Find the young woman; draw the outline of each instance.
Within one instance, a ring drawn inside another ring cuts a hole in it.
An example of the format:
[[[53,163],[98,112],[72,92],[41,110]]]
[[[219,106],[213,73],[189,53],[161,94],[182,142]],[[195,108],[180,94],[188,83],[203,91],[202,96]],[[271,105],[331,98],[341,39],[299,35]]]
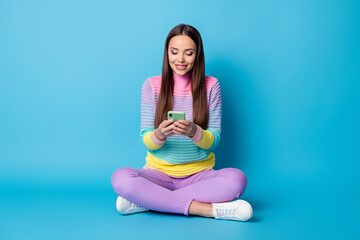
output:
[[[247,184],[247,178],[241,170],[234,168],[213,169],[215,162],[215,155],[212,151],[218,146],[220,140],[221,126],[221,112],[222,108],[220,86],[216,78],[205,75],[204,51],[201,37],[198,31],[190,25],[180,24],[173,28],[168,35],[165,44],[162,75],[147,78],[142,86],[141,105],[141,123],[140,138],[147,148],[146,163],[142,170],[124,167],[118,169],[112,174],[111,183],[115,191],[119,196],[116,202],[117,211],[123,214],[128,214],[150,210],[223,219],[245,221],[251,218],[253,214],[251,205],[243,200],[232,201],[243,193]],[[167,120],[167,111],[180,111],[185,112],[186,120]]]

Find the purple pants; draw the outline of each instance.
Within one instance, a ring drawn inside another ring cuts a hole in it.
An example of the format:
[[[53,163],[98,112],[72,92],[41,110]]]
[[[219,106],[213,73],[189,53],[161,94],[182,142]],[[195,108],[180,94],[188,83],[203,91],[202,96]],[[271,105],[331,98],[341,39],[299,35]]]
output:
[[[202,171],[184,178],[173,178],[167,175],[163,172],[159,170],[145,169],[136,169],[127,167],[123,167],[116,170],[112,175],[111,182],[113,188],[117,194],[124,197],[130,201],[145,208],[156,211],[176,213],[188,215],[188,210],[192,201],[194,200],[205,203],[227,202],[239,197],[245,190],[247,183],[247,179],[245,175],[241,170],[234,168],[225,168],[218,170],[208,170]]]

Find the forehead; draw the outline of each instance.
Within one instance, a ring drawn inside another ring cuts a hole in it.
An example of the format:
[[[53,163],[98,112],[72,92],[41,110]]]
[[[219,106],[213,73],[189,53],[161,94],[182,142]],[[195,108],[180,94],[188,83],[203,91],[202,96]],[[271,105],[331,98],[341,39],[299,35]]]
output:
[[[196,49],[196,45],[194,41],[188,36],[184,35],[179,35],[172,38],[171,39],[169,43],[169,48],[172,47],[179,49],[187,49],[191,48]]]

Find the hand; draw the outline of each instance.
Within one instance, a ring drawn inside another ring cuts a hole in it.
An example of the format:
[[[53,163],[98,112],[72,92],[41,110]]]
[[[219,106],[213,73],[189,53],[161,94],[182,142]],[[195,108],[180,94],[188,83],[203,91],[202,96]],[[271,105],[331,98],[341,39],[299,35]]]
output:
[[[174,125],[173,132],[180,135],[184,135],[190,137],[190,138],[194,136],[196,132],[197,127],[196,126],[192,121],[188,120],[180,120],[174,123]]]
[[[175,134],[173,131],[173,124],[172,124],[174,120],[172,119],[168,120],[164,120],[154,132],[156,138],[162,141],[166,140],[166,138]]]

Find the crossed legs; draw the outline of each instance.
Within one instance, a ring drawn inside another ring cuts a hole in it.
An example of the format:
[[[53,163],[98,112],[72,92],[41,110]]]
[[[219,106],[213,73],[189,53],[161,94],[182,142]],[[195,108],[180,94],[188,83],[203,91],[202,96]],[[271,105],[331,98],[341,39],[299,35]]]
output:
[[[208,171],[203,171],[182,179],[172,178],[159,170],[139,169],[124,167],[115,171],[111,179],[112,186],[117,194],[145,208],[156,211],[177,213],[187,215],[192,214],[207,217],[213,217],[211,203],[226,202],[230,201],[240,196],[245,190],[247,183],[247,179],[245,175],[241,170],[234,168],[226,168],[218,170]]]

